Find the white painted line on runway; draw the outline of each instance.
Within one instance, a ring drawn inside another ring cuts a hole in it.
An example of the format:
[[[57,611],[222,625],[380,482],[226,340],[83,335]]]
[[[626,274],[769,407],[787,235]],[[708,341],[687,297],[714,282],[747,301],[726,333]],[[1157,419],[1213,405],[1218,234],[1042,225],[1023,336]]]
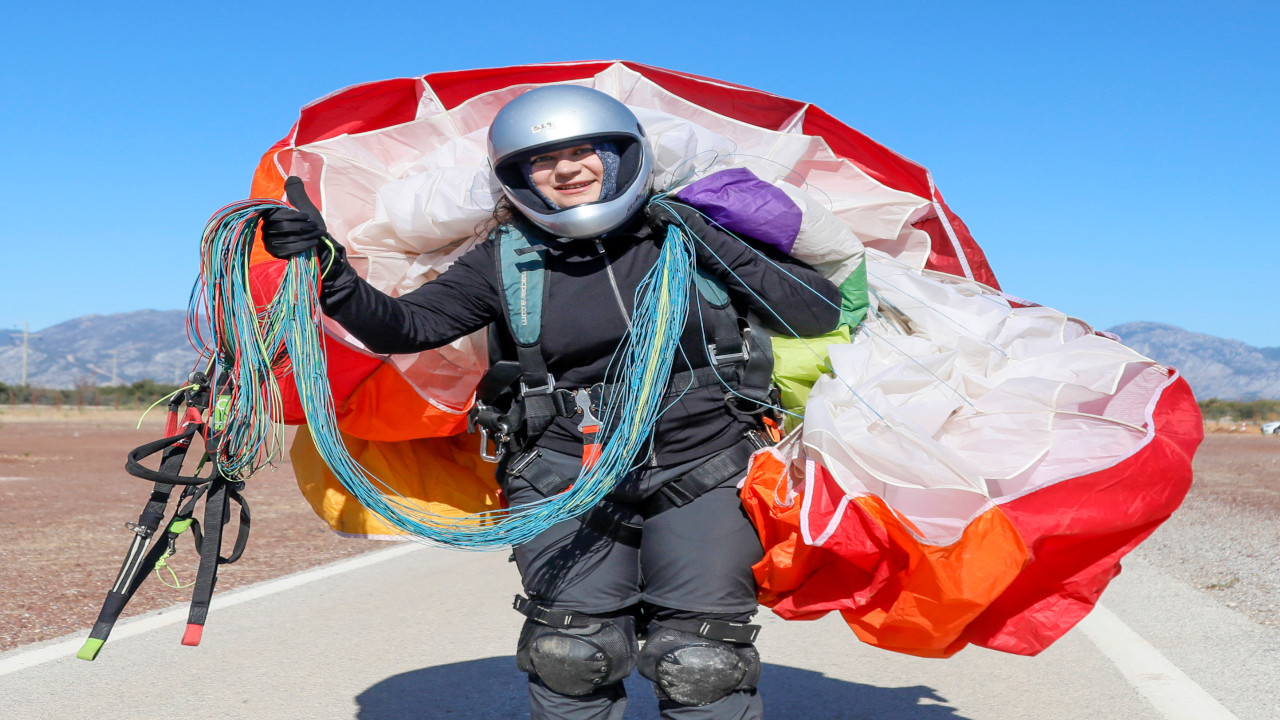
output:
[[[1235,715],[1222,705],[1114,614],[1099,604],[1078,626],[1095,645],[1121,672],[1132,686],[1151,703],[1166,720],[1238,720]]]
[[[215,596],[210,607],[211,612],[296,588],[303,585],[393,559],[424,547],[408,541],[392,548],[367,553],[272,580],[265,581]],[[88,633],[86,629],[82,635],[68,638],[26,651],[16,650],[0,658],[0,676],[27,669],[48,662],[75,655],[83,645]],[[152,615],[145,615],[119,623],[113,630],[103,652],[110,652],[110,640],[119,640],[186,621],[189,609],[187,604],[180,604]]]

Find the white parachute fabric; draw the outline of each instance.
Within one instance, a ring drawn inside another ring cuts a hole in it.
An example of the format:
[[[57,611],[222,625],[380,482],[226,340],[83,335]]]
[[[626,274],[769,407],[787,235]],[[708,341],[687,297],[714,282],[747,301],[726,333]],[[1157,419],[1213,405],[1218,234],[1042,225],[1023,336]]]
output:
[[[1113,340],[1098,335],[1082,322],[1046,307],[1019,307],[1002,294],[973,281],[907,268],[876,250],[868,250],[868,280],[872,308],[851,343],[827,346],[833,373],[819,379],[809,397],[803,429],[803,448],[830,470],[833,477],[848,496],[876,495],[907,520],[920,540],[938,544],[954,542],[970,521],[992,506],[1070,478],[1106,468],[1131,455],[1150,438],[1149,407],[1168,380],[1168,369]]]

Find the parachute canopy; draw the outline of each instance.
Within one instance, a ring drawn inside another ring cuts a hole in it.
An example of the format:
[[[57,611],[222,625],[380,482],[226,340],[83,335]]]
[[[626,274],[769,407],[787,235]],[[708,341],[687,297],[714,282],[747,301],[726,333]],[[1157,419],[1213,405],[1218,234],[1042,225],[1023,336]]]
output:
[[[764,543],[767,557],[755,568],[762,601],[785,618],[806,619],[838,610],[861,639],[881,647],[926,656],[948,656],[970,642],[1024,655],[1040,651],[1084,616],[1119,568],[1118,561],[1176,508],[1190,483],[1190,458],[1200,438],[1199,413],[1183,379],[1063,314],[1006,296],[967,228],[945,203],[925,168],[872,141],[814,105],[723,82],[633,62],[562,63],[431,74],[348,87],[306,106],[289,134],[265,154],[254,177],[253,195],[280,199],[286,175],[300,176],[360,274],[391,295],[408,292],[435,276],[473,245],[499,194],[484,151],[487,126],[500,107],[523,91],[551,83],[576,83],[609,93],[635,110],[656,150],[656,187],[668,191],[731,169],[780,189],[800,213],[792,252],[864,298],[839,333],[820,339],[774,338],[778,382],[788,403],[806,416],[780,445],[756,454],[742,493]],[[375,356],[333,322],[327,322],[327,354],[340,427],[353,454],[407,497],[463,512],[489,509],[499,502],[490,467],[474,458],[475,442],[462,432],[476,384],[487,364],[481,333],[415,356]],[[388,527],[358,508],[301,434],[292,452],[300,483],[315,508],[336,530],[359,535],[389,534]],[[252,279],[263,298],[275,288],[283,263],[256,256]],[[302,422],[301,410],[285,379],[286,420]]]
[[[965,226],[946,205],[926,169],[890,151],[812,105],[744,87],[654,67],[625,62],[579,62],[443,73],[375,82],[343,89],[304,107],[291,132],[265,154],[254,177],[253,196],[282,199],[284,177],[301,176],[336,239],[344,243],[355,267],[376,287],[392,294],[408,292],[440,271],[474,243],[473,231],[490,213],[499,191],[486,157],[485,138],[490,120],[507,101],[532,87],[553,83],[577,83],[617,96],[638,114],[655,147],[658,188],[727,167],[746,167],[763,179],[805,191],[806,201],[824,206],[864,243],[918,267],[959,274],[996,287],[995,275]],[[448,347],[409,357],[384,358],[372,355],[336,325],[330,325],[332,379],[343,430],[361,438],[392,441],[457,433],[484,364],[483,337],[465,338]],[[289,420],[302,422],[300,405],[287,399]],[[260,271],[269,285],[270,269]]]

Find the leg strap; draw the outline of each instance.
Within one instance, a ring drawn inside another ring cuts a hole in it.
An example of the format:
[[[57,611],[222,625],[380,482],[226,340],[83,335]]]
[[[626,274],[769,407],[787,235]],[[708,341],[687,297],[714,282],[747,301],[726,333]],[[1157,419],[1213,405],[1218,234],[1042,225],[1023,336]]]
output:
[[[570,487],[576,478],[565,478],[559,473],[543,458],[540,450],[533,448],[518,455],[510,462],[506,469],[508,475],[517,476],[525,480],[545,497],[551,497],[560,493]]]
[[[533,448],[516,456],[506,467],[507,475],[522,478],[545,497],[551,497],[568,489],[577,478],[573,477],[567,478],[560,474],[542,455],[540,450]],[[577,517],[578,521],[595,531],[624,545],[638,548],[641,538],[641,528],[618,517],[607,508],[598,505]]]
[[[762,627],[754,624],[732,622],[716,619],[663,619],[657,622],[663,626],[678,629],[698,636],[705,639],[741,644],[750,644],[754,643]]]
[[[695,469],[680,477],[666,483],[647,501],[645,516],[652,516],[670,509],[683,506],[744,471],[758,446],[748,437],[729,448],[717,454]]]

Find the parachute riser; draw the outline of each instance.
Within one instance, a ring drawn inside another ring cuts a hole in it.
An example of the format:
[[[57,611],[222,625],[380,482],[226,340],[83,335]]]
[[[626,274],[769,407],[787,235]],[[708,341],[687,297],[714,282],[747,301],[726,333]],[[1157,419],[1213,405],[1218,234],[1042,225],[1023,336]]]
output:
[[[215,471],[202,478],[198,473],[188,476],[180,475],[194,436],[206,437],[210,389],[209,374],[214,370],[211,362],[205,372],[192,372],[186,389],[170,399],[164,438],[136,448],[127,455],[126,471],[135,476],[155,482],[148,501],[136,522],[126,523],[133,536],[117,577],[109,591],[88,640],[77,655],[80,659],[95,660],[124,608],[146,579],[149,569],[157,566],[173,553],[177,536],[191,528],[202,558],[202,575],[205,556],[212,555],[219,562],[233,562],[243,550],[248,531],[248,511],[238,493],[243,484],[231,481]],[[192,518],[198,500],[207,493],[211,497],[232,497],[242,504],[240,531],[235,550],[229,559],[218,558],[222,525],[230,519],[225,502],[214,512],[206,498],[205,528],[217,527],[207,543],[201,540],[199,523]],[[178,485],[184,488],[174,513],[163,532],[159,532],[173,491]],[[161,453],[159,470],[150,470],[141,462],[157,452]],[[201,465],[208,459],[209,443],[207,439]],[[197,579],[197,597],[193,598],[193,605],[199,600],[200,583]]]

